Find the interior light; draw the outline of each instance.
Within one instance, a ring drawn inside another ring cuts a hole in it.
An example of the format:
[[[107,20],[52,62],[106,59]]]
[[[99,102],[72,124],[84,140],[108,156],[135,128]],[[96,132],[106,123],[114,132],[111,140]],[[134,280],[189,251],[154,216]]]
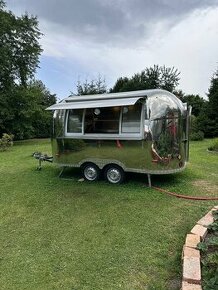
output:
[[[97,108],[94,110],[94,114],[98,116],[100,113],[101,112],[99,108]]]

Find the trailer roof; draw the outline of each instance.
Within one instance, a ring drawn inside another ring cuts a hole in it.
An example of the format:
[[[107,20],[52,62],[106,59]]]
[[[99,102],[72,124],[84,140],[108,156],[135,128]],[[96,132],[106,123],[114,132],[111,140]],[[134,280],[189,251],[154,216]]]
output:
[[[139,99],[143,99],[140,97],[134,97],[130,98],[115,99],[97,100],[93,100],[90,98],[89,100],[85,100],[81,101],[81,100],[73,102],[69,102],[59,103],[47,108],[47,110],[51,110],[70,109],[78,109],[93,108],[106,107],[123,106],[134,105]]]
[[[183,105],[181,101],[174,95],[164,90],[156,89],[151,90],[143,90],[126,92],[116,93],[100,94],[92,95],[74,96],[70,96],[66,98],[59,103],[52,105],[45,110],[53,110],[76,109],[92,108],[101,107],[110,107],[117,106],[134,105],[138,100],[147,98],[149,99],[153,96],[159,96],[166,103],[166,96],[168,100],[167,102],[173,103],[181,109],[182,109]]]
[[[118,99],[136,97],[140,97],[149,96],[158,93],[164,93],[162,92],[169,93],[168,91],[157,89],[153,89],[151,90],[142,90],[125,92],[113,93],[96,94],[92,95],[88,95],[76,96],[78,95],[69,96],[68,98],[64,99],[67,102],[81,101],[90,100],[90,98],[93,100],[99,100]]]

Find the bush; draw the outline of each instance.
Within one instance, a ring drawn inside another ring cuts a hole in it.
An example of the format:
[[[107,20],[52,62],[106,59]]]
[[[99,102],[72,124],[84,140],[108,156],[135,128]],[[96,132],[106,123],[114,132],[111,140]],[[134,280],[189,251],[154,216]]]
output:
[[[204,138],[204,131],[203,133],[199,127],[198,120],[194,115],[191,115],[191,119],[190,134],[190,140],[193,141],[202,141]]]
[[[214,140],[213,144],[209,147],[208,148],[209,151],[214,151],[218,152],[218,138],[214,139]]]
[[[197,247],[201,252],[202,275],[203,289],[207,290],[218,289],[218,271],[217,273],[218,265],[218,214],[218,210],[212,212],[214,220],[214,222],[207,227],[209,232],[203,242],[199,243]]]
[[[190,140],[193,141],[202,141],[204,138],[204,133],[201,131],[197,131],[199,132],[194,132],[190,134]]]
[[[3,135],[1,139],[0,140],[0,151],[4,151],[8,150],[12,145],[13,147],[13,138],[14,136],[10,134],[3,133]]]

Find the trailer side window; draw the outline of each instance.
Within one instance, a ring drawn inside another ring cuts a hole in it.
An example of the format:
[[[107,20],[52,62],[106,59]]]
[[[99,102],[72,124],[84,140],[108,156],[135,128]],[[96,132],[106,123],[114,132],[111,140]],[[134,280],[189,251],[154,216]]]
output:
[[[122,115],[122,119],[121,132],[124,133],[140,133],[141,115],[141,104],[135,104],[137,105],[123,107]]]
[[[107,108],[91,108],[86,110],[85,121],[84,130],[85,134],[102,133],[114,134],[118,134],[119,132],[119,123],[120,111],[120,107],[109,107]]]
[[[73,110],[69,110],[67,124],[67,132],[70,133],[82,133],[82,125],[83,113],[83,109],[75,109]]]

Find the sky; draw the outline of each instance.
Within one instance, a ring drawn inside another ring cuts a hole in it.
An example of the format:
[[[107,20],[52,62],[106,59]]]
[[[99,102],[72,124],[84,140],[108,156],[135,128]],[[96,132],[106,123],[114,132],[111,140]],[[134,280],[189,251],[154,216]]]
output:
[[[37,78],[42,80],[49,90],[57,95],[58,99],[62,99],[71,93],[76,93],[76,82],[95,79],[100,75],[105,79],[108,89],[113,86],[118,77],[129,77],[155,64],[173,67],[181,71],[179,88],[187,94],[198,94],[205,98],[210,84],[210,80],[218,65],[218,0],[78,0],[6,0],[7,8],[13,11],[17,16],[26,12],[38,17],[40,31],[44,34],[40,40],[43,50],[40,60],[40,67],[37,72]]]

